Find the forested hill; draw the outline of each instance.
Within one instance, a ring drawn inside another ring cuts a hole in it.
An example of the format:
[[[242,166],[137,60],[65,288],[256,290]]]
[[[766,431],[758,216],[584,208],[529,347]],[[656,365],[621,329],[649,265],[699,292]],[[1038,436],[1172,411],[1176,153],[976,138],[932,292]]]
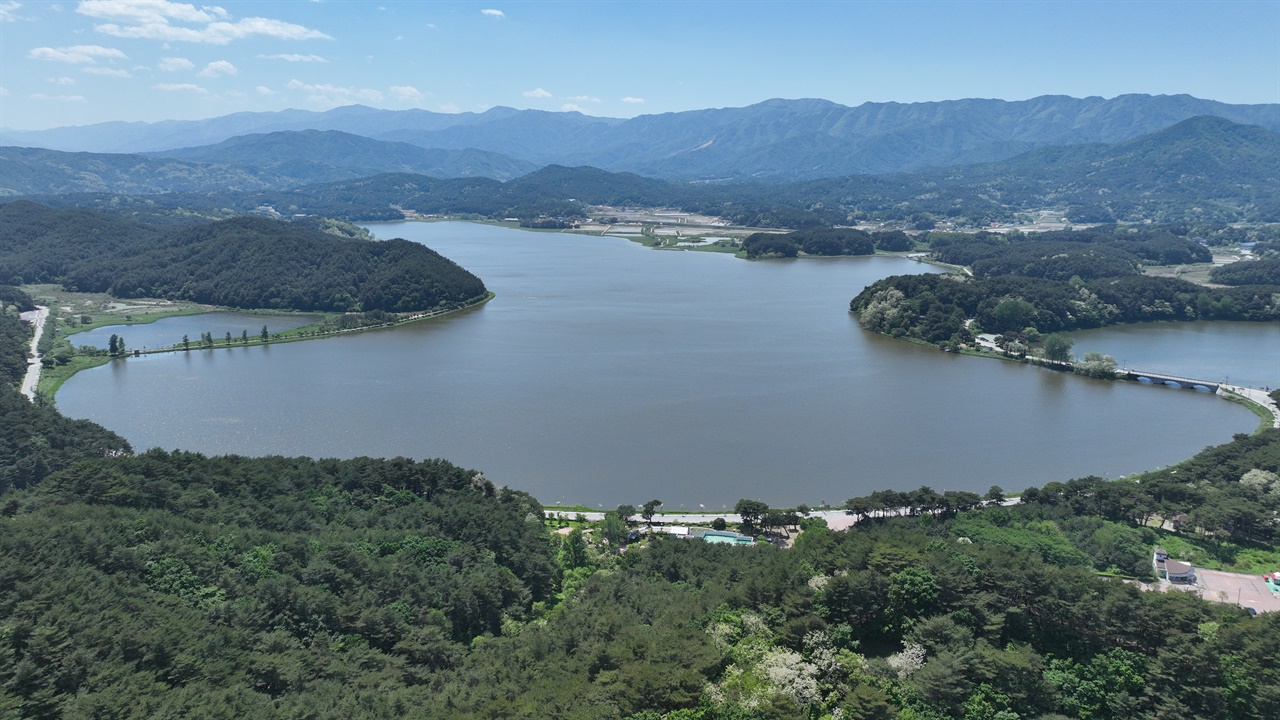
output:
[[[906,337],[954,348],[971,341],[975,332],[1024,334],[1053,333],[1122,323],[1164,320],[1280,320],[1280,285],[1244,283],[1265,282],[1268,276],[1243,274],[1238,287],[1208,287],[1173,277],[1143,276],[1141,266],[1210,262],[1210,250],[1159,225],[1129,228],[1101,226],[1087,230],[1005,235],[982,232],[974,234],[933,233],[923,236],[936,260],[971,267],[972,277],[950,275],[896,276],[882,279],[862,290],[849,304],[867,328],[899,337]],[[1259,263],[1238,262],[1241,267],[1263,264]],[[965,325],[972,318],[977,325]]]
[[[109,214],[83,210],[61,210],[23,201],[0,206],[0,276],[16,282],[59,282],[72,290],[110,293],[118,297],[161,297],[245,308],[272,308],[323,311],[369,311],[408,312],[455,306],[483,296],[487,290],[478,278],[425,246],[399,239],[377,243],[338,237],[310,227],[262,218],[243,217],[176,230],[126,220]]]

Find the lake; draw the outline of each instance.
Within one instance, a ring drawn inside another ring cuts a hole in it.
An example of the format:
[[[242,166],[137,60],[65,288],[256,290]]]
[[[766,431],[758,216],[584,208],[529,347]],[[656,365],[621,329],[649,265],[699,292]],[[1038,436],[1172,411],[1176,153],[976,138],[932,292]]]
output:
[[[721,509],[747,496],[778,505],[838,503],[882,488],[986,491],[993,484],[1010,490],[1092,474],[1114,477],[1176,462],[1258,425],[1249,410],[1205,393],[1085,379],[1014,363],[954,355],[864,332],[847,310],[850,298],[872,281],[891,274],[933,272],[929,265],[885,257],[748,262],[725,254],[654,251],[620,238],[530,232],[467,223],[394,223],[369,226],[376,235],[421,241],[480,276],[497,297],[487,304],[443,319],[396,328],[283,345],[198,351],[132,358],[80,373],[63,386],[56,401],[65,415],[94,419],[128,438],[139,449],[156,446],[212,453],[438,457],[481,470],[493,482],[529,491],[543,502],[612,506],[661,498],[669,509]],[[1095,349],[1081,338],[1076,351]]]
[[[1076,342],[1071,351],[1078,356],[1093,350],[1112,355],[1122,367],[1129,367],[1151,372],[1260,388],[1280,387],[1280,323],[1206,322],[1161,322],[1131,324],[1076,332],[1068,335]]]

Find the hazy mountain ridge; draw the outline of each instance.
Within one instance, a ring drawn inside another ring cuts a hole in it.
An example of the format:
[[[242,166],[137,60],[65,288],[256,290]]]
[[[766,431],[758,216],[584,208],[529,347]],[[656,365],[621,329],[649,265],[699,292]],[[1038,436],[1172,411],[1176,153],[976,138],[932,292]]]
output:
[[[535,164],[491,152],[469,148],[455,149],[428,149],[407,143],[378,140],[337,130],[300,130],[238,136],[214,145],[148,153],[154,156],[223,164],[260,167],[307,182],[323,182],[390,172],[419,174],[437,177],[464,177],[481,176],[504,180],[526,174],[539,168]],[[314,163],[309,172],[297,163]]]
[[[1041,148],[999,163],[962,168],[933,174],[949,184],[980,184],[989,187],[1023,185],[1024,205],[1038,198],[1042,204],[1106,207],[1110,217],[1150,217],[1171,203],[1229,208],[1261,217],[1274,217],[1280,209],[1280,134],[1254,125],[1240,125],[1219,117],[1203,116],[1185,120],[1165,129],[1111,145],[1091,144]]]
[[[210,120],[154,123],[116,123],[0,135],[0,142],[73,150],[153,151],[220,142],[236,135],[292,130],[335,130],[434,149],[474,148],[540,164],[585,165],[658,177],[697,180],[763,179],[778,182],[858,174],[899,172],[1002,160],[1038,147],[1093,142],[1115,143],[1158,130],[1194,116],[1211,115],[1280,132],[1280,105],[1234,105],[1182,95],[1162,96],[1131,94],[1114,98],[1043,96],[1023,101],[972,99],[919,103],[866,103],[853,108],[820,99],[768,100],[751,106],[644,115],[627,120],[591,117],[580,114],[494,108],[482,113],[440,114],[422,110],[390,111],[350,105],[325,112],[240,113]]]
[[[238,136],[219,144],[151,154],[72,153],[34,148],[0,147],[0,195],[47,195],[102,192],[134,194],[279,190],[318,183],[352,179],[390,172],[419,174],[434,177],[490,177],[505,180],[532,172],[539,166],[482,150],[429,150],[404,143],[390,143],[338,131],[283,131],[271,134]]]
[[[72,153],[36,148],[0,147],[0,195],[61,194],[83,192],[117,192],[142,194],[216,189],[226,191],[267,189],[285,184],[299,184],[272,172],[249,168],[172,159],[158,159],[134,154]]]
[[[999,162],[906,173],[846,176],[801,182],[769,184],[758,182],[688,183],[583,167],[550,166],[504,183],[487,177],[445,179],[405,173],[390,173],[286,189],[148,195],[90,194],[41,197],[40,201],[59,206],[80,205],[141,214],[194,212],[207,217],[223,217],[268,203],[286,214],[315,214],[363,221],[401,218],[401,209],[437,214],[470,214],[492,218],[578,215],[585,205],[667,206],[722,216],[742,225],[799,228],[873,220],[931,224],[942,219],[972,225],[1011,220],[1015,212],[1048,207],[1063,208],[1074,222],[1135,221],[1280,221],[1280,134],[1214,117],[1197,117],[1140,137],[1115,144],[1093,143],[1038,148]]]

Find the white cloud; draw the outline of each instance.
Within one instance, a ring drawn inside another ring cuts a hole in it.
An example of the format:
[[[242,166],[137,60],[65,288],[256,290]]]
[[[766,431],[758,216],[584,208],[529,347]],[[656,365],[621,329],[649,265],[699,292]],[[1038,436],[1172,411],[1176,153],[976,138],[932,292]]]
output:
[[[368,88],[359,88],[338,86],[330,84],[310,84],[294,79],[287,84],[287,88],[291,90],[299,90],[308,93],[308,99],[315,104],[326,105],[336,105],[347,104],[357,101],[381,101],[384,96],[380,91]]]
[[[97,32],[123,38],[186,42],[225,45],[235,40],[256,36],[261,36],[284,40],[334,39],[323,32],[283,21],[255,17],[242,19],[234,23],[226,22],[213,22],[201,28],[178,27],[164,23],[151,23],[143,25],[125,26],[109,23],[94,26]]]
[[[596,97],[581,95],[583,96],[569,96],[562,99],[578,102],[583,102],[600,103],[601,99]]]
[[[163,83],[152,86],[153,89],[169,92],[184,92],[207,93],[207,90],[197,85],[189,83],[177,83],[175,84]]]
[[[85,102],[85,97],[77,95],[58,95],[52,96],[41,93],[37,93],[30,96],[33,99],[43,101],[50,101],[71,103],[74,102]]]
[[[138,24],[167,23],[170,19],[185,22],[199,22],[208,23],[229,16],[222,7],[208,6],[197,8],[191,4],[169,2],[165,0],[82,0],[77,7],[77,12],[92,17],[117,20]]]
[[[521,92],[523,96],[529,98],[549,98],[554,96],[550,93],[540,87],[533,90]]]
[[[505,18],[505,14],[503,11],[495,9],[482,9],[480,12],[484,15],[497,18]]]
[[[244,18],[233,22],[225,9],[215,6],[200,6],[163,0],[82,0],[77,7],[77,12],[92,17],[109,21],[95,26],[99,33],[125,38],[191,42],[222,45],[248,37],[261,36],[287,40],[328,39],[332,37],[318,30],[295,24],[269,18],[255,17]],[[175,22],[196,25],[192,27],[171,24]]]
[[[633,104],[642,104],[645,102],[643,98],[633,97],[628,96],[621,98],[621,102]]]
[[[256,91],[259,95],[266,96],[271,96],[277,94],[268,87],[262,85],[256,86]]]
[[[132,76],[126,70],[114,68],[110,68],[98,66],[88,66],[83,68],[81,72],[102,76],[128,78]]]
[[[425,97],[422,92],[411,86],[391,86],[389,89],[392,95],[397,99],[403,101],[419,101]]]
[[[565,112],[582,112],[583,108],[575,104],[571,103],[567,103],[561,106],[561,110]]]
[[[21,3],[10,0],[4,2],[0,2],[0,22],[16,22],[21,19],[15,12],[22,7]]]
[[[456,113],[460,112],[460,108],[456,104],[452,103],[443,103],[438,108],[439,112],[448,113]]]
[[[74,78],[66,76],[60,76],[62,77],[48,78],[48,82],[52,84],[65,86],[77,84]]]
[[[160,59],[158,66],[161,71],[170,72],[193,69],[194,65],[189,59],[176,57],[168,57]]]
[[[127,59],[126,55],[120,50],[96,45],[79,45],[59,48],[45,47],[33,48],[28,54],[29,58],[34,59],[75,64],[94,64],[100,58],[113,59]]]
[[[225,60],[209,62],[204,69],[197,73],[200,77],[214,78],[224,75],[236,75],[239,71],[233,64]]]
[[[4,97],[9,96],[10,92],[6,88],[2,87],[0,87],[0,97]]]
[[[268,59],[280,60],[289,62],[322,63],[326,63],[329,61],[324,57],[312,54],[305,55],[299,54],[276,54],[272,55],[262,56]]]

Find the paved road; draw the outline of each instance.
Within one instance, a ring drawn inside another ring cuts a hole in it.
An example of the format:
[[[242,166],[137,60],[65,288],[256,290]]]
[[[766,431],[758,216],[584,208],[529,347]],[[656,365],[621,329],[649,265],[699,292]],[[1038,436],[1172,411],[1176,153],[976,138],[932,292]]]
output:
[[[1246,574],[1195,568],[1197,582],[1193,585],[1176,585],[1165,582],[1148,585],[1144,585],[1144,589],[1171,592],[1183,591],[1193,593],[1205,600],[1254,609],[1258,613],[1280,611],[1280,597],[1271,591],[1259,575]]]
[[[49,313],[48,307],[38,306],[36,310],[21,313],[20,317],[25,321],[33,323],[35,327],[30,347],[30,356],[28,360],[28,368],[21,386],[21,393],[34,402],[35,392],[38,384],[41,368],[41,362],[37,354],[37,348],[43,332],[45,323]]]
[[[1272,414],[1273,418],[1272,423],[1272,427],[1280,428],[1280,409],[1277,405],[1265,391],[1252,388],[1237,386],[1221,385],[1221,389],[1240,395],[1268,409]]]
[[[742,523],[739,514],[727,513],[656,513],[653,520],[665,524],[685,525],[690,524],[708,524],[721,517],[728,523],[735,524]],[[857,518],[848,514],[842,510],[819,510],[811,513],[811,517],[821,517],[827,520],[828,527],[837,530],[842,530],[853,525]],[[559,516],[569,520],[575,518],[579,513],[572,511],[547,510],[545,514],[549,517]],[[604,512],[583,512],[589,522],[598,522],[604,519]]]
[[[709,524],[717,518],[723,518],[727,523],[736,524],[742,522],[739,514],[727,513],[655,513],[654,520],[666,524],[682,525],[691,524]],[[862,516],[852,515],[841,509],[813,510],[809,516],[824,518],[829,528],[838,531],[844,530],[856,524]],[[574,511],[548,510],[544,511],[547,517],[562,517],[566,519],[574,519],[579,513]],[[598,522],[604,519],[605,512],[593,511],[580,513],[590,522]],[[907,514],[908,508],[879,511],[874,515],[878,517]],[[1008,498],[1000,504],[1007,506],[1017,504],[1020,498]]]

